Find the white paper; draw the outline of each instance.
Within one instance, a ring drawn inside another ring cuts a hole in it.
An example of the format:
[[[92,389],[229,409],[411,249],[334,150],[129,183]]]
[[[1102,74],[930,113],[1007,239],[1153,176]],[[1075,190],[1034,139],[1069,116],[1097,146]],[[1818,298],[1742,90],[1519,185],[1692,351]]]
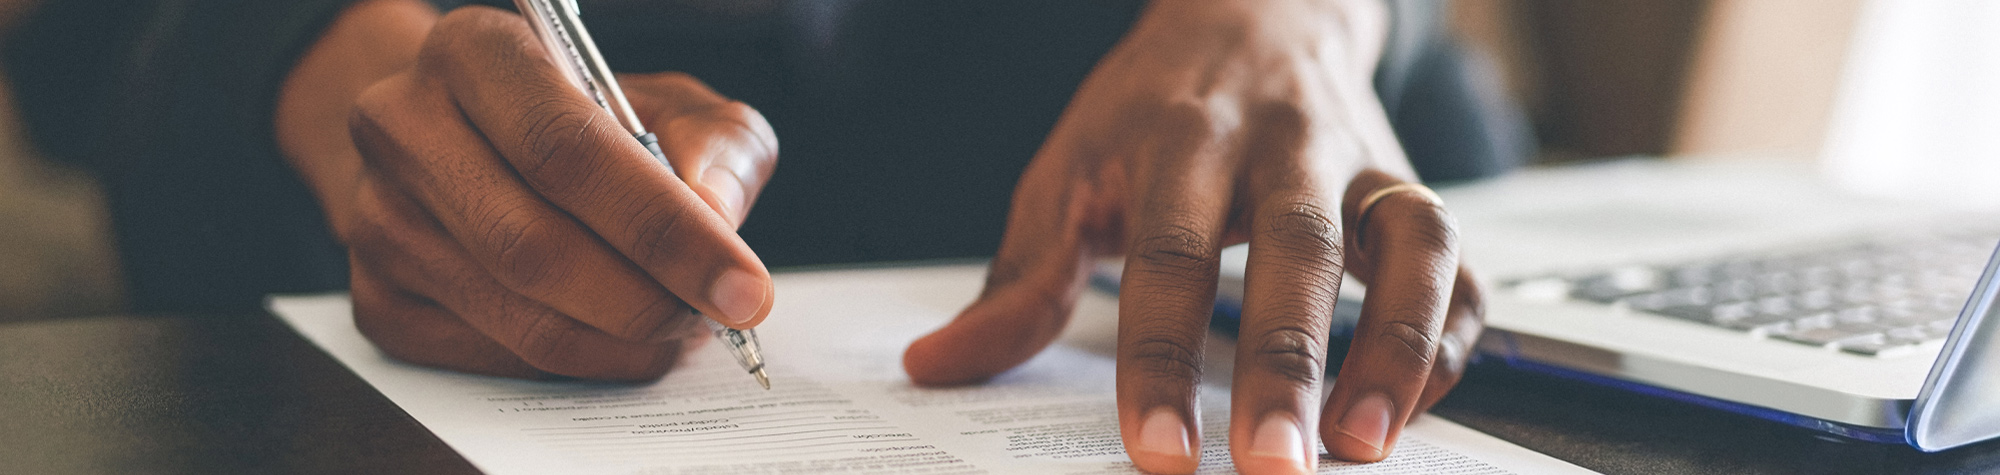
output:
[[[1087,298],[1066,338],[1025,365],[980,386],[945,389],[917,388],[900,370],[900,352],[909,341],[946,321],[978,291],[983,269],[974,265],[790,273],[777,275],[778,306],[759,331],[773,387],[765,392],[717,344],[704,345],[663,380],[647,385],[521,381],[461,374],[403,364],[387,359],[355,330],[345,295],[273,298],[273,311],[358,374],[482,470],[495,474],[568,473],[697,474],[726,475],[828,473],[946,474],[1137,474],[1122,451],[1113,408],[1113,360],[1108,356],[1107,313],[1115,313],[1115,303],[1099,295]],[[1589,471],[1427,415],[1405,430],[1393,457],[1377,464],[1351,465],[1323,459],[1320,474],[1424,474],[1585,473]],[[1203,386],[1204,456],[1201,473],[1229,473],[1226,387]]]

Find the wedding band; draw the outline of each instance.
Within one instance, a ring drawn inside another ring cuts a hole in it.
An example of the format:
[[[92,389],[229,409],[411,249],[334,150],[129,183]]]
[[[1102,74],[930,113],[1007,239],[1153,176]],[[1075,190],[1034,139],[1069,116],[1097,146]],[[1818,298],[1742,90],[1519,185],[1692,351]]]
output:
[[[1386,197],[1400,193],[1413,193],[1424,199],[1433,205],[1442,207],[1443,200],[1432,190],[1422,184],[1411,182],[1403,182],[1380,188],[1364,196],[1359,204],[1354,228],[1357,233],[1364,228],[1373,207]],[[1359,245],[1359,234],[1357,234],[1357,245]]]

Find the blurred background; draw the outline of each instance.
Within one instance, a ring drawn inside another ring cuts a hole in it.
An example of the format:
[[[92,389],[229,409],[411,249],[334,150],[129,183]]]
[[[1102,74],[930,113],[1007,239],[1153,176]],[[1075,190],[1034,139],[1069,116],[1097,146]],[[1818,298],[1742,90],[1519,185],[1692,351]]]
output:
[[[1452,3],[1450,19],[1464,45],[1482,54],[1509,93],[1532,117],[1541,146],[1538,162],[1555,164],[1640,155],[1679,160],[1766,160],[1820,163],[1832,177],[1865,192],[1905,193],[1914,186],[1943,193],[1983,193],[2000,199],[2000,187],[1977,186],[2000,170],[1993,145],[2000,131],[2000,3],[1974,0],[1472,0]],[[121,291],[101,193],[87,174],[40,160],[24,140],[9,96],[0,95],[0,321],[115,312],[121,308]],[[0,0],[0,30],[17,23],[29,0]],[[1936,173],[1944,165],[1980,173]],[[1946,186],[1920,187],[1941,179]]]

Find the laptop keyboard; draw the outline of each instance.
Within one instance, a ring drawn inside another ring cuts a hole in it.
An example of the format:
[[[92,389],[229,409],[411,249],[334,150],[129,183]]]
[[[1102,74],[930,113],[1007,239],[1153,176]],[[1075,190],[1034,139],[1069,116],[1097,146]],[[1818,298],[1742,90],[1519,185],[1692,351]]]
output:
[[[1744,332],[1756,337],[1827,348],[1861,355],[1890,356],[1947,337],[1995,248],[1996,236],[1983,234],[1917,239],[1888,243],[1872,243],[1790,255],[1756,256],[1659,266],[1628,266],[1569,279],[1569,297]]]

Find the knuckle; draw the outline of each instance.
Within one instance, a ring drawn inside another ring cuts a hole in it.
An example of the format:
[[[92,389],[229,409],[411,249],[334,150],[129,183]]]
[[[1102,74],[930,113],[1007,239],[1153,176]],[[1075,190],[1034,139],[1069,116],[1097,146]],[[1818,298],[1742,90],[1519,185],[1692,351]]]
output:
[[[630,381],[647,381],[659,379],[670,372],[682,354],[682,341],[669,341],[624,356],[628,359],[619,368],[613,369],[604,379]]]
[[[1219,263],[1219,252],[1212,241],[1202,232],[1187,226],[1176,224],[1164,224],[1143,237],[1132,245],[1132,257],[1150,271],[1163,272],[1181,276],[1205,275],[1213,272]]]
[[[1132,343],[1130,352],[1131,366],[1145,377],[1155,379],[1194,381],[1200,379],[1202,358],[1198,345],[1181,336],[1158,333],[1138,335]]]
[[[1297,101],[1283,100],[1259,101],[1246,107],[1247,118],[1256,125],[1260,133],[1266,138],[1288,143],[1302,142],[1310,136],[1309,132],[1314,125],[1312,114],[1304,105]]]
[[[750,142],[760,147],[765,157],[774,161],[778,153],[778,140],[773,129],[769,124],[767,120],[759,111],[745,103],[738,101],[729,101],[717,108],[716,114],[723,118],[739,125],[750,138]]]
[[[555,91],[530,91],[520,96],[527,112],[522,116],[524,133],[518,140],[524,155],[508,157],[524,177],[534,183],[538,189],[554,193],[591,186],[588,181],[602,165],[604,155],[614,150],[615,145],[595,129],[600,114],[572,107],[568,100]],[[557,162],[571,166],[548,166]]]
[[[674,363],[678,359],[676,353],[652,358],[633,373],[616,375],[608,379],[636,381],[646,381],[659,379],[669,373]],[[673,352],[676,350],[669,349],[662,351]]]
[[[534,315],[529,325],[522,333],[516,348],[523,361],[540,370],[556,374],[576,376],[589,370],[580,354],[580,345],[583,335],[578,326],[566,324],[562,317],[551,315]]]
[[[1343,263],[1342,245],[1343,237],[1337,214],[1319,203],[1308,200],[1288,200],[1275,205],[1269,210],[1261,234],[1265,240],[1259,244],[1267,244],[1286,256],[1287,260],[1293,260],[1309,268],[1322,269],[1327,273],[1338,272]]]
[[[349,110],[346,123],[348,136],[366,167],[391,172],[406,172],[415,161],[436,159],[430,154],[412,152],[421,146],[421,136],[437,111],[429,107],[428,94],[434,93],[424,82],[403,73],[370,85],[359,94]]]
[[[1134,118],[1134,122],[1142,127],[1134,129],[1141,131],[1141,140],[1151,141],[1167,156],[1192,156],[1216,144],[1219,138],[1223,136],[1225,124],[1216,111],[1193,98],[1176,100],[1172,99],[1149,103],[1139,109],[1141,116]]]
[[[513,15],[503,10],[483,6],[475,5],[462,8],[458,8],[447,11],[438,20],[433,29],[434,33],[473,31],[489,28],[497,22],[505,21]]]
[[[419,68],[441,67],[448,68],[462,66],[467,54],[482,51],[493,51],[496,45],[529,43],[526,20],[510,12],[490,7],[475,5],[451,10],[439,18],[420,47],[418,61]],[[431,70],[443,73],[448,70]]]
[[[680,250],[683,239],[678,239],[678,235],[688,223],[690,210],[687,206],[670,204],[648,204],[639,210],[633,227],[635,241],[628,248],[633,261],[643,268],[655,269],[662,268],[673,268],[684,258],[683,253],[673,251]]]
[[[745,126],[749,126],[752,120],[763,121],[762,116],[758,111],[744,102],[732,100],[724,100],[709,108],[705,112],[710,116],[725,120],[743,123]]]
[[[347,124],[349,136],[365,162],[378,167],[385,165],[379,162],[391,143],[390,137],[391,129],[386,123],[399,101],[394,98],[394,94],[386,83],[378,83],[364,90],[358,97],[348,117]]]
[[[459,56],[468,52],[468,48],[479,44],[471,38],[480,36],[485,26],[491,21],[485,17],[488,12],[478,8],[460,8],[451,10],[439,18],[419,48],[417,62],[418,70],[427,73],[443,73],[456,64]]]
[[[356,97],[349,123],[352,128],[355,122],[371,121],[375,118],[385,116],[399,104],[405,102],[400,98],[394,81],[379,81],[363,89]]]
[[[1135,103],[1132,107],[1131,117],[1150,127],[1153,131],[1165,137],[1203,138],[1215,135],[1216,121],[1210,108],[1195,99],[1170,99],[1148,100]]]
[[[485,237],[493,252],[495,277],[511,288],[520,290],[528,294],[544,294],[564,280],[562,261],[563,245],[552,233],[551,226],[546,220],[502,215],[486,232]]]
[[[1381,345],[1390,356],[1388,363],[1396,366],[1407,374],[1423,374],[1433,368],[1436,355],[1437,342],[1434,334],[1412,323],[1403,321],[1391,321],[1381,325],[1375,334]]]
[[[1453,335],[1447,334],[1441,338],[1435,358],[1437,363],[1432,372],[1433,378],[1454,381],[1463,373],[1468,358],[1467,354],[1469,350],[1463,340]]]
[[[621,333],[621,337],[631,340],[661,340],[685,333],[693,328],[690,314],[679,300],[671,297],[662,297],[652,299],[638,311],[631,316]]]
[[[630,89],[635,88],[650,94],[656,94],[668,96],[711,96],[715,94],[702,81],[687,73],[679,71],[664,71],[658,72],[631,75],[629,79],[622,82]]]
[[[401,333],[399,322],[380,301],[373,289],[357,286],[352,292],[351,298],[356,329],[365,337],[372,342],[387,349],[397,343],[397,339],[387,337]]]
[[[679,71],[667,71],[648,75],[649,77],[654,78],[660,83],[673,85],[681,87],[698,87],[702,89],[706,89],[705,85],[693,76],[687,73]]]
[[[1257,336],[1254,351],[1256,362],[1263,369],[1294,383],[1307,386],[1318,383],[1324,371],[1324,355],[1325,343],[1303,327],[1287,325],[1268,330]]]
[[[369,341],[391,357],[400,360],[423,364],[431,362],[423,348],[432,342],[421,337],[422,329],[412,321],[412,316],[399,311],[388,300],[386,293],[394,291],[381,288],[375,285],[357,286],[352,290],[354,321],[356,329]]]
[[[375,182],[365,176],[357,181],[354,202],[353,219],[340,220],[345,224],[333,230],[339,242],[348,247],[351,256],[363,255],[386,247],[388,243],[389,225],[385,223],[386,207]]]
[[[335,231],[338,241],[348,247],[351,261],[362,260],[364,257],[383,253],[396,247],[396,240],[392,238],[390,229],[374,214],[365,209],[356,213],[356,219],[344,220],[345,225]]]
[[[1468,318],[1475,327],[1482,325],[1485,320],[1486,308],[1484,294],[1475,281],[1470,278],[1464,278],[1461,272],[1461,277],[1453,281],[1451,289],[1451,306]]]
[[[1390,234],[1388,244],[1405,243],[1431,249],[1453,249],[1458,241],[1458,232],[1455,220],[1440,204],[1405,193],[1393,195],[1394,201],[1386,200],[1378,206],[1392,206],[1404,209],[1394,214],[1401,218],[1392,220],[1395,224],[1384,226],[1384,232]]]

